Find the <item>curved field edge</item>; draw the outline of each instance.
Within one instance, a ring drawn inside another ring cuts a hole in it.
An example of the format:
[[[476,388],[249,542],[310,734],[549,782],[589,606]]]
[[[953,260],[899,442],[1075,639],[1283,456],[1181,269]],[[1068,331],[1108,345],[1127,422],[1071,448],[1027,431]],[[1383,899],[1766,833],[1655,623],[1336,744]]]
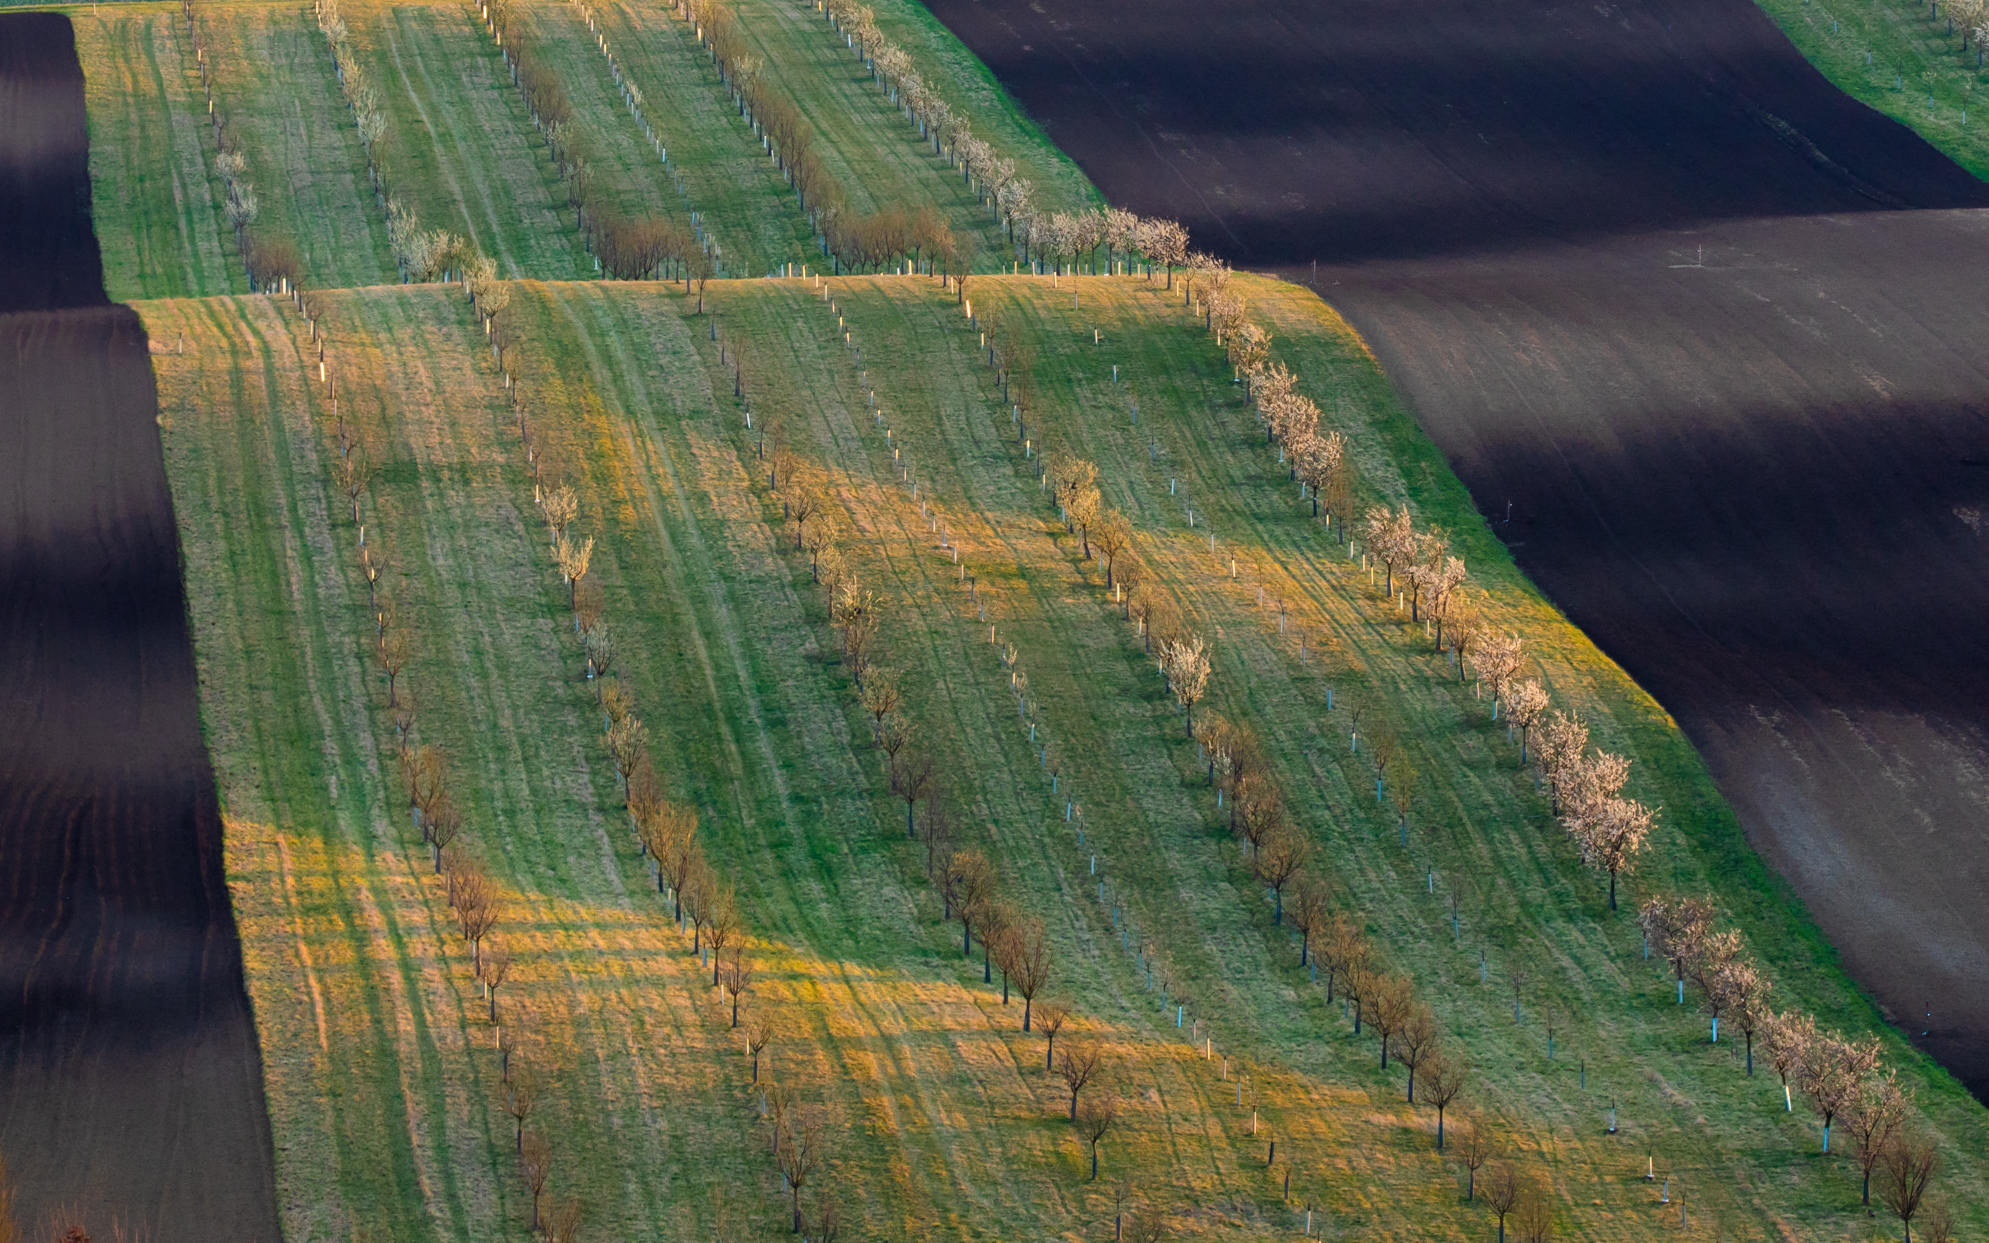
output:
[[[1658,1224],[1638,1179],[1652,1150],[1711,1216],[1816,1237],[1848,1229],[1843,1171],[1816,1162],[1807,1118],[1783,1119],[1771,1080],[1745,1081],[1637,963],[1628,919],[1610,917],[1513,770],[1515,758],[1302,514],[1196,321],[1135,281],[1085,280],[1075,314],[1045,280],[976,280],[975,299],[1032,338],[1046,426],[1101,464],[1111,499],[1135,517],[1147,562],[1194,616],[1223,635],[1219,706],[1270,735],[1338,883],[1481,1067],[1475,1102],[1552,1174],[1581,1237],[1629,1237]],[[1386,1237],[1415,1237],[1464,1210],[1428,1148],[1429,1125],[1305,981],[1232,857],[1146,662],[1047,519],[953,299],[924,281],[883,278],[835,283],[899,435],[925,445],[965,554],[1002,601],[1064,755],[1083,756],[1090,823],[1129,912],[1162,943],[1222,1046],[1249,1062],[1257,1098],[1241,1109],[1160,1017],[1104,919],[991,661],[901,487],[814,292],[799,282],[743,282],[717,291],[728,338],[753,361],[759,417],[782,419],[810,471],[835,488],[864,566],[893,592],[892,658],[921,688],[916,705],[1029,908],[1050,920],[1077,1001],[1144,1090],[1115,1151],[1206,1214],[1257,1233],[1289,1226],[1248,1114],[1285,1138],[1296,1198]],[[1024,1203],[1043,1232],[1070,1234],[1098,1215],[1039,1056],[957,955],[866,749],[812,589],[754,479],[753,450],[705,324],[654,285],[519,286],[542,444],[606,526],[596,572],[643,665],[629,676],[659,731],[659,767],[706,810],[711,844],[776,969],[766,989],[825,1104],[865,1138],[842,1145],[836,1177],[874,1232],[992,1234]],[[158,359],[172,480],[185,529],[209,732],[231,817],[230,854],[270,1082],[293,1234],[366,1226],[393,1237],[479,1237],[519,1211],[478,1003],[415,840],[386,814],[391,774],[353,593],[363,596],[323,467],[323,417],[285,312],[248,298],[143,307],[159,340],[187,326],[193,357]],[[470,783],[481,844],[525,905],[533,964],[518,992],[555,1019],[567,1081],[557,1129],[604,1225],[706,1229],[727,1212],[765,1215],[778,1185],[753,1146],[739,1059],[614,818],[613,775],[599,754],[518,467],[501,461],[506,421],[462,310],[439,289],[335,294],[330,320],[393,457],[375,493],[431,632],[411,680]],[[1633,889],[1714,887],[1786,993],[1840,1026],[1877,1025],[1792,902],[1759,865],[1677,729],[1523,582],[1344,323],[1304,292],[1251,280],[1246,289],[1333,422],[1349,431],[1371,489],[1447,526],[1504,613],[1523,624],[1557,692],[1639,759],[1638,793],[1668,807],[1658,858]],[[1427,774],[1415,850],[1402,853],[1336,745],[1326,683],[1374,698]],[[1307,669],[1184,527],[1184,493],[1260,581],[1279,583],[1320,645]],[[1890,1038],[1957,1163],[1956,1190],[1978,1189],[1982,1113],[1950,1080]],[[1574,1002],[1581,1018],[1553,1064],[1531,1022],[1514,1027],[1500,973],[1522,956],[1549,967],[1543,999]],[[1485,900],[1456,947],[1423,865],[1449,886],[1477,871]],[[1112,416],[1111,361],[1137,378],[1143,428],[1164,441],[1165,460]],[[1612,1098],[1626,1124],[1614,1141],[1598,1134]]]
[[[1948,16],[1934,14],[1935,7],[1899,0],[1755,0],[1807,60],[1847,95],[1909,127],[1975,177],[1989,179],[1989,70],[1981,66],[1972,41],[1948,32]]]

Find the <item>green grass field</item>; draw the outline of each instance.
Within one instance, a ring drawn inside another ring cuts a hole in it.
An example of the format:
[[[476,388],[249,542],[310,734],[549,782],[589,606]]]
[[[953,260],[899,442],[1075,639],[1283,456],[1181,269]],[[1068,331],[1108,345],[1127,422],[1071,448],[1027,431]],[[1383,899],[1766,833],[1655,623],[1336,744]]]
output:
[[[456,4],[356,0],[341,7],[365,66],[381,89],[388,126],[381,146],[393,191],[423,223],[470,237],[510,278],[575,279],[593,275],[562,183],[474,10]],[[597,22],[648,101],[644,111],[672,156],[666,171],[624,105],[578,7],[550,2],[517,7],[531,48],[556,72],[570,97],[603,207],[680,218],[694,208],[720,245],[728,276],[822,260],[799,204],[731,102],[706,52],[666,9],[615,5],[596,11]],[[247,288],[225,215],[197,64],[176,5],[70,6],[89,88],[95,209],[111,295],[120,299],[209,296]],[[258,226],[297,245],[307,287],[356,287],[393,281],[395,271],[356,127],[309,9],[233,0],[198,6],[197,26],[214,68],[216,106],[247,158],[263,206]],[[859,212],[934,207],[958,229],[977,232],[988,268],[1001,257],[992,216],[913,132],[813,8],[756,1],[741,9],[741,24],[818,130],[817,148]],[[953,101],[972,106],[978,131],[1030,173],[1051,206],[1096,201],[1075,170],[967,60],[937,53],[931,31],[907,22],[894,27]]]
[[[1495,1226],[1433,1150],[1434,1121],[1310,979],[1243,864],[1152,663],[1049,506],[955,295],[909,277],[809,281],[719,281],[702,318],[670,287],[595,281],[560,181],[473,7],[350,0],[341,5],[386,100],[394,185],[427,225],[468,234],[518,282],[507,317],[542,474],[576,487],[607,617],[665,784],[698,809],[713,864],[737,892],[761,975],[744,1008],[777,1024],[767,1071],[825,1112],[835,1144],[825,1183],[862,1238],[1101,1238],[1111,1229],[1109,1181],[1127,1172],[1181,1234],[1291,1237],[1311,1206],[1326,1238],[1491,1237]],[[1217,650],[1210,709],[1257,728],[1337,894],[1477,1068],[1464,1101],[1553,1192],[1561,1237],[1865,1240],[1888,1224],[1864,1216],[1849,1155],[1818,1156],[1815,1119],[1785,1113],[1771,1073],[1750,1078],[1640,951],[1629,908],[1650,892],[1713,892],[1791,1004],[1847,1030],[1882,1030],[1786,890],[1764,870],[1676,726],[1524,582],[1350,328],[1304,290],[1237,278],[1359,464],[1364,492],[1447,528],[1495,613],[1525,633],[1541,679],[1636,765],[1630,793],[1666,809],[1652,849],[1612,915],[1481,701],[1300,504],[1219,353],[1175,296],[1135,279],[975,278],[969,296],[1034,350],[1031,441],[1095,460],[1107,499],[1134,520],[1141,561]],[[155,360],[214,752],[291,1238],[517,1238],[529,1223],[489,1016],[401,791],[354,528],[333,485],[334,419],[301,318],[246,288],[220,201],[197,69],[172,6],[72,7],[88,80],[98,227],[113,298],[138,299],[154,339],[190,344]],[[472,844],[506,894],[501,935],[518,962],[499,999],[556,1085],[531,1123],[555,1142],[552,1192],[586,1200],[589,1237],[740,1238],[783,1233],[783,1195],[739,1036],[632,840],[507,397],[459,290],[397,286],[361,149],[310,11],[235,0],[200,8],[222,106],[263,190],[264,225],[294,238],[323,313],[340,400],[377,470],[362,506],[369,548],[419,641],[409,672],[421,739],[445,748]],[[968,833],[999,862],[1007,894],[1048,926],[1079,1038],[1102,1042],[1124,1112],[1091,1185],[1040,1040],[960,956],[841,664],[823,600],[755,454],[767,426],[785,436],[887,611],[880,641]],[[562,77],[613,208],[700,215],[736,271],[818,260],[806,221],[690,34],[664,9],[615,4],[594,11],[672,156],[656,162],[575,5],[530,7],[528,41]],[[987,235],[987,215],[886,101],[815,9],[791,0],[744,0],[738,12],[859,210],[930,206]],[[1057,208],[1096,201],[1082,177],[920,5],[884,0],[878,24]],[[1974,1229],[1989,1223],[1988,1115],[1892,1032],[1885,1034]],[[1973,81],[1928,22],[1862,9],[1877,63],[1916,49],[1941,102]],[[1417,777],[1407,842],[1346,737],[1355,710],[1366,738],[1395,737]],[[1849,35],[1823,36],[1813,4],[1776,12],[1806,52],[1857,93]],[[1020,712],[988,623],[1030,679]],[[1541,1014],[1571,1013],[1549,1061]],[[1647,1162],[1673,1176],[1669,1205],[1642,1179]],[[741,364],[757,428],[732,393]]]
[[[805,282],[730,282],[714,293],[728,357],[743,356],[756,422],[775,420],[836,512],[858,570],[889,602],[882,642],[954,798],[1020,904],[1047,922],[1085,1034],[1106,1042],[1127,1116],[1103,1147],[1104,1180],[1129,1170],[1185,1233],[1291,1236],[1311,1203],[1328,1235],[1400,1240],[1493,1230],[1432,1149],[1434,1121],[1306,978],[1229,840],[1153,667],[1046,505],[954,298],[923,279],[874,278],[833,283],[892,435],[889,447],[829,311]],[[1035,344],[1039,435],[1098,461],[1110,500],[1135,518],[1143,559],[1219,650],[1213,707],[1262,731],[1336,889],[1478,1067],[1466,1099],[1555,1191],[1563,1238],[1868,1238],[1849,1157],[1817,1157],[1814,1120],[1784,1113],[1772,1075],[1744,1078],[1728,1041],[1715,1048],[1566,847],[1486,710],[1306,516],[1198,321],[1136,280],[1047,281],[977,280],[969,295]],[[515,364],[547,470],[575,485],[623,665],[667,784],[699,809],[715,865],[737,889],[764,976],[746,1006],[777,1021],[773,1070],[833,1118],[832,1185],[863,1237],[1095,1238],[1110,1227],[1106,1181],[1090,1185],[1055,1080],[940,915],[827,629],[822,598],[766,490],[708,322],[658,286],[592,283],[517,287]],[[290,1233],[478,1238],[522,1232],[526,1213],[496,1098],[494,1036],[399,794],[352,530],[326,473],[330,417],[292,311],[257,297],[142,307],[155,337],[188,330],[189,356],[159,358],[168,458],[185,537],[209,732],[230,820],[230,862],[261,1031]],[[521,963],[503,1006],[530,1011],[540,1057],[562,1071],[542,1122],[557,1148],[554,1189],[585,1193],[591,1233],[742,1237],[781,1228],[781,1197],[740,1047],[630,840],[514,427],[466,307],[446,289],[325,295],[334,368],[380,467],[365,505],[370,543],[416,621],[419,734],[449,750],[476,844],[511,894],[503,932]],[[1247,292],[1333,423],[1353,437],[1368,489],[1446,525],[1558,694],[1638,761],[1633,792],[1668,809],[1652,855],[1626,892],[1713,889],[1769,967],[1780,999],[1860,1030],[1878,1023],[1756,861],[1676,728],[1521,581],[1347,327],[1302,291],[1250,280]],[[1982,1204],[1984,1112],[1891,1034],[1963,1203]],[[1408,849],[1342,733],[1350,705],[1403,741],[1421,776]],[[1033,744],[984,627],[892,457],[896,448],[941,516],[1032,686]],[[1153,945],[1198,1029],[1175,1029],[1096,896],[1091,854],[1121,910]],[[1537,1016],[1549,1001],[1576,1013],[1550,1063]],[[1687,1224],[1642,1181],[1646,1156],[1673,1174]],[[1532,971],[1517,1025],[1508,981],[1518,965]],[[1259,584],[1288,607],[1287,631],[1255,599]],[[1465,893],[1461,939],[1451,939],[1446,894]],[[1062,815],[1072,791],[1083,807],[1084,847]]]
[[[90,129],[93,212],[109,296],[115,300],[156,297],[203,297],[248,288],[220,202],[211,131],[205,126],[200,79],[176,7],[160,4],[71,11],[85,80]]]
[[[1803,55],[1844,92],[1915,130],[1939,150],[1978,177],[1989,177],[1989,70],[1981,67],[1973,38],[1963,51],[1961,32],[1949,33],[1946,4],[1936,17],[1929,5],[1897,0],[1759,0],[1763,9],[1776,21]]]

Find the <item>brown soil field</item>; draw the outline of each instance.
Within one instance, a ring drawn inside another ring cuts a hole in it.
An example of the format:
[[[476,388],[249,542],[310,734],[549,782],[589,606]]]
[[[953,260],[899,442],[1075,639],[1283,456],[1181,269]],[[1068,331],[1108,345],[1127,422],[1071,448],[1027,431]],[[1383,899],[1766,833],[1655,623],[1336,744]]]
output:
[[[1989,1100],[1989,847],[1981,824],[1989,798],[1989,685],[1967,659],[1966,638],[1989,602],[1981,514],[1989,505],[1989,300],[1978,280],[1989,191],[1910,132],[1835,90],[1747,0],[1667,0],[1554,8],[1456,0],[1417,10],[1350,2],[1231,11],[1177,3],[1048,10],[1016,0],[936,0],[934,11],[975,49],[1115,203],[1188,222],[1200,246],[1307,281],[1355,323],[1528,573],[1676,716],[1701,749],[1755,843],[1797,890],[1859,979],[1921,1044]]]
[[[0,205],[0,275],[15,313],[0,315],[0,698],[0,1062],[0,1149],[19,1188],[16,1216],[31,1231],[58,1220],[107,1236],[120,1224],[148,1239],[276,1240],[279,1236],[260,1058],[222,866],[221,818],[199,721],[177,532],[164,470],[148,341],[136,313],[106,304],[89,224],[82,85],[66,18],[0,16],[0,139],[9,190],[33,189]]]

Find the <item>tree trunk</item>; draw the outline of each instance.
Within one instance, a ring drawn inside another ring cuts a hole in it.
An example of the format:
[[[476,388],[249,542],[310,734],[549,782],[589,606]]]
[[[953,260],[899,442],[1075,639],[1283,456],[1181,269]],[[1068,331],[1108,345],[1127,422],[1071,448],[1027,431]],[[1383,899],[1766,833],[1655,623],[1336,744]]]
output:
[[[1076,1111],[1078,1095],[1074,1089],[1071,1096],[1069,1113],[1070,1119],[1074,1124],[1076,1120]]]
[[[1439,1122],[1437,1134],[1437,1148],[1439,1152],[1443,1149],[1444,1141],[1444,1108],[1439,1105]]]
[[[1095,1141],[1091,1147],[1091,1170],[1090,1181],[1096,1181],[1097,1175],[1097,1147]]]
[[[1023,1031],[1026,1033],[1030,1031],[1032,1004],[1033,998],[1025,995],[1025,1013],[1023,1025]]]

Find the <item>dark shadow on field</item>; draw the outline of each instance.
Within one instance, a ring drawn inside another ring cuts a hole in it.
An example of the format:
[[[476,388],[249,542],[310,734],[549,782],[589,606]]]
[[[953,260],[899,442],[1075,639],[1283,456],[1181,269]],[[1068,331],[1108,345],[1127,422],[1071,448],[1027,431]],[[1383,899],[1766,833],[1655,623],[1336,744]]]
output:
[[[223,870],[220,812],[196,709],[197,680],[181,582],[178,538],[163,463],[148,342],[135,312],[106,303],[89,218],[82,82],[66,17],[0,14],[0,193],[0,311],[0,360],[0,860],[0,1149],[21,1189],[16,1215],[31,1229],[45,1213],[76,1211],[99,1238],[119,1221],[154,1239],[278,1240],[271,1141],[256,1038]]]
[[[1978,1095],[1989,1095],[1989,738],[1989,669],[1971,655],[1972,638],[1989,612],[1989,336],[1976,274],[1989,259],[1989,214],[1920,212],[1725,223],[1710,228],[1483,258],[1322,268],[1321,291],[1361,328],[1528,574],[1682,722],[1761,850],[1791,880],[1859,980]]]
[[[1989,190],[1903,127],[1837,92],[1790,47],[1771,21],[1747,0],[1668,0],[1552,6],[1503,0],[1443,0],[1411,10],[1374,0],[1280,1],[1245,8],[1176,1],[1040,6],[1013,0],[928,0],[1118,206],[1182,219],[1199,243],[1241,264],[1276,265],[1464,253],[1721,219],[1894,208],[1989,206]]]

